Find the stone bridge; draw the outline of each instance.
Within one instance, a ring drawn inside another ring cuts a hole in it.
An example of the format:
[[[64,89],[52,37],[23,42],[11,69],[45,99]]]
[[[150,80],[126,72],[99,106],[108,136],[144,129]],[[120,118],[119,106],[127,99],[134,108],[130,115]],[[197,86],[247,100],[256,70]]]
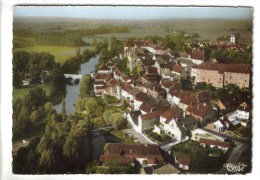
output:
[[[81,79],[83,75],[73,74],[64,74],[65,78],[72,78],[73,80],[77,79]]]

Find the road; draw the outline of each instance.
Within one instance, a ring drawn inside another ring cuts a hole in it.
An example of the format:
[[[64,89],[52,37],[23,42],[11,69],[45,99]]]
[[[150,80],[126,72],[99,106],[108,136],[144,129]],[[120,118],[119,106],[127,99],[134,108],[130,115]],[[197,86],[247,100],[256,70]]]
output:
[[[129,135],[134,137],[134,139],[135,139],[142,144],[154,144],[153,142],[148,140],[148,139],[143,136],[145,135],[142,135],[142,134],[138,132],[133,129],[127,129],[123,131],[125,132]]]
[[[227,161],[226,164],[230,163],[233,164],[237,163],[237,162],[245,149],[246,149],[246,144],[242,143],[236,141],[236,143],[235,141],[236,146],[232,151],[232,152]],[[225,167],[224,167],[215,173],[220,174],[227,174],[228,172],[227,168]]]
[[[209,132],[210,132],[219,136],[220,136],[233,140],[236,146],[233,149],[226,163],[225,164],[231,163],[232,164],[239,163],[237,162],[242,154],[246,149],[247,147],[248,139],[246,138],[238,138],[228,135],[212,130],[205,128],[202,129]],[[225,166],[215,173],[220,174],[227,174],[228,172],[227,168]]]

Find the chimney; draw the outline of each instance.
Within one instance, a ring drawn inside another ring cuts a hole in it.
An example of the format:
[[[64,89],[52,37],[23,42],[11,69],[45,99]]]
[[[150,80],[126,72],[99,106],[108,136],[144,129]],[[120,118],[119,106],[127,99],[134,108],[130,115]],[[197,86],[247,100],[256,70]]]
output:
[[[183,113],[183,118],[185,118],[186,114],[184,110]]]

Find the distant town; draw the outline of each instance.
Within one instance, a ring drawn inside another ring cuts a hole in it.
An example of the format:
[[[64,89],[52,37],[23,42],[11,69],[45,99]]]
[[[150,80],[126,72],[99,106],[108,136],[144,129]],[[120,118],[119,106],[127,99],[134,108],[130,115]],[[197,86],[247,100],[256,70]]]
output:
[[[125,38],[115,36],[98,38],[106,34],[129,33],[132,29],[126,26],[91,27],[93,29],[68,30],[61,27],[48,29],[41,32],[36,26],[17,28],[14,23],[13,75],[13,174],[232,174],[236,173],[245,174],[251,172],[252,144],[252,41],[242,41],[244,31],[252,33],[251,26],[240,32],[236,29],[231,34],[222,36],[221,32],[216,40],[199,40],[200,34],[166,28],[167,36],[151,35],[137,38],[133,37]],[[229,171],[228,165],[243,167],[239,172]],[[68,58],[68,54],[74,56]]]

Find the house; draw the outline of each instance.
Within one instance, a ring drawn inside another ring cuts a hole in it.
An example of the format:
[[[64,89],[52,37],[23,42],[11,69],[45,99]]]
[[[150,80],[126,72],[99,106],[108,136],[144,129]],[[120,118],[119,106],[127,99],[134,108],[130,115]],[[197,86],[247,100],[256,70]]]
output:
[[[131,127],[137,131],[139,131],[138,124],[138,118],[141,114],[141,112],[139,111],[131,111],[131,112],[126,114],[126,117],[128,122],[131,126]]]
[[[146,74],[149,75],[158,75],[158,72],[156,67],[148,67],[146,70]]]
[[[165,162],[164,158],[162,155],[159,146],[150,144],[146,144],[132,145],[128,144],[112,143],[108,143],[110,144],[106,144],[104,150],[104,154],[100,155],[99,161],[103,163],[104,162],[108,162],[115,161],[123,163],[129,163],[133,164],[137,162],[142,166],[144,167],[149,166],[153,166],[166,163]]]
[[[153,112],[157,110],[157,106],[155,102],[153,100],[149,99],[143,103],[142,104],[140,107],[140,110],[142,114],[146,114],[150,112]]]
[[[103,74],[107,74],[111,73],[111,72],[110,68],[106,65],[102,65],[98,70],[98,73]]]
[[[176,96],[178,94],[176,93],[182,92],[182,83],[178,82],[179,81],[174,81],[174,82],[171,86],[168,92],[167,93],[167,99],[169,103],[173,105],[177,105],[179,103],[180,99],[180,98]],[[167,91],[168,86],[167,88],[163,83],[162,86],[163,87],[165,87],[166,91]]]
[[[172,74],[175,75],[179,76],[181,79],[186,79],[187,77],[187,73],[185,69],[185,68],[180,65],[176,63],[173,68],[172,70]]]
[[[225,119],[226,120],[220,120],[222,119],[218,120],[214,123],[214,128],[216,131],[223,132],[228,129],[229,129],[230,125],[230,122],[229,121]]]
[[[162,88],[160,84],[155,84],[148,86],[148,94],[154,98],[157,99],[162,98],[160,99],[166,98],[166,93],[165,89]]]
[[[246,64],[230,64],[210,63],[204,63],[197,66],[193,66],[191,71],[191,77],[194,78],[194,83],[196,84],[199,82],[205,82],[208,84],[213,84],[211,85],[218,88],[222,88],[225,86],[229,84],[234,84],[238,86],[240,88],[249,88],[250,76],[250,66]]]
[[[139,110],[141,105],[147,100],[149,99],[149,97],[146,93],[140,92],[138,93],[136,93],[134,99],[134,110]]]
[[[178,157],[174,156],[175,157],[175,161],[178,165],[179,169],[188,170],[189,170],[191,161],[190,160],[190,159],[182,157]]]
[[[94,90],[96,96],[102,96],[104,91],[105,91],[107,86],[97,86]]]
[[[26,79],[22,80],[23,86],[27,86],[30,85],[31,81],[32,80],[28,78],[24,78]]]
[[[249,122],[250,118],[250,114],[251,110],[252,110],[251,105],[252,104],[244,102],[241,104],[240,105],[236,111],[235,114],[240,121],[240,124],[245,127],[246,127]]]
[[[251,105],[249,105],[249,103],[244,102],[241,104],[240,105],[235,113],[239,119],[243,119],[248,120],[250,116],[251,109]]]
[[[204,51],[201,51],[195,50],[191,52],[190,55],[189,54],[187,60],[192,61],[192,63],[199,65],[200,64],[204,63],[205,60]]]
[[[95,82],[101,82],[105,83],[109,82],[112,78],[111,74],[102,74],[98,73],[97,75],[96,73]]]
[[[141,79],[144,84],[149,83],[155,83],[159,82],[159,78],[158,75],[152,75],[144,74],[141,78]]]
[[[130,94],[130,90],[133,88],[127,83],[121,83],[121,94],[122,98],[130,100],[130,97],[133,95]]]
[[[227,96],[229,97],[223,97],[219,99],[213,101],[214,104],[218,106],[219,109],[225,112],[230,112],[234,110],[236,106],[237,108],[238,104],[238,100],[235,97],[231,96]]]
[[[195,117],[199,124],[199,125],[203,126],[213,121],[215,117],[215,112],[211,104],[209,103],[203,103],[193,102],[187,107],[186,112],[186,114]]]
[[[145,114],[139,116],[138,121],[138,128],[139,126],[138,132],[142,133],[145,129],[149,129],[153,128],[156,122],[159,122],[160,118],[160,114],[163,112],[157,111],[155,112],[153,112]]]
[[[169,79],[162,79],[160,83],[162,88],[164,88],[166,91],[168,93],[170,89],[174,84],[174,82]]]
[[[186,140],[187,131],[184,126],[182,120],[181,122],[182,116],[182,111],[176,108],[171,108],[169,109],[160,115],[160,122],[163,127],[162,128],[163,131],[167,134],[171,136],[176,140],[180,142],[184,140]]]
[[[231,148],[231,143],[229,142],[224,142],[213,140],[202,138],[200,138],[199,142],[202,146],[206,147],[204,146],[208,146],[212,148],[216,148],[215,147],[222,150],[226,151]]]
[[[108,87],[106,89],[103,94],[107,94],[108,95],[117,97],[117,87],[120,83],[115,79],[111,80],[108,84]]]

